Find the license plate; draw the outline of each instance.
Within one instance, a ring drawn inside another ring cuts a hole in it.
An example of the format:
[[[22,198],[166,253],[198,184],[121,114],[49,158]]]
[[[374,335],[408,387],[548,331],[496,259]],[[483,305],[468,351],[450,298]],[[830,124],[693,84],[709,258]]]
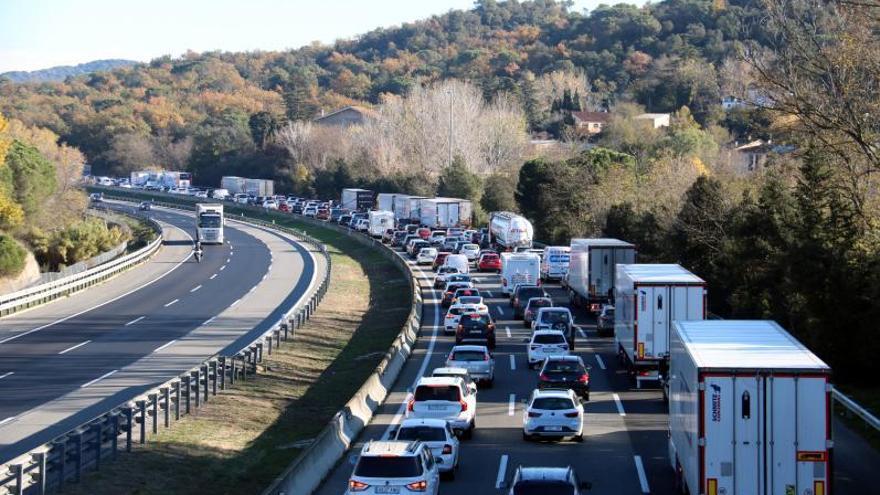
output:
[[[380,494],[395,494],[400,493],[400,488],[393,486],[377,486],[375,489],[375,493]]]
[[[447,406],[443,405],[429,405],[428,408],[428,410],[446,410]]]
[[[546,429],[548,431],[561,431],[562,427],[560,426],[547,426]]]
[[[475,335],[481,335],[482,333],[482,331],[480,330],[472,330],[471,329],[470,334]]]

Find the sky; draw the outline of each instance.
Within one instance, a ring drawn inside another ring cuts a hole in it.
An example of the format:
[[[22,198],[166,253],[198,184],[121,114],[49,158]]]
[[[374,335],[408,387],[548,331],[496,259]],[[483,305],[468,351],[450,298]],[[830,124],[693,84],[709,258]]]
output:
[[[163,55],[179,56],[189,50],[199,52],[213,50],[233,51],[280,50],[299,47],[315,41],[330,43],[337,39],[351,37],[379,27],[389,27],[443,13],[451,9],[470,9],[474,0],[139,0],[0,0],[0,73],[15,70],[33,70],[62,65],[73,65],[99,59],[120,58],[145,62]],[[592,9],[600,3],[616,3],[621,0],[575,0],[574,10]],[[625,0],[630,3],[643,4],[646,0]]]

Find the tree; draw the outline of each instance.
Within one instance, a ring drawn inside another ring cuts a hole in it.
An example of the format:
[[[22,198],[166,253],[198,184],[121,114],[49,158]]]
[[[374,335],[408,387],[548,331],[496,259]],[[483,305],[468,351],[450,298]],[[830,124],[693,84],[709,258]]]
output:
[[[20,205],[26,217],[31,217],[37,213],[46,197],[53,193],[57,185],[57,179],[52,164],[37,151],[37,149],[14,139],[6,158],[6,165],[0,172],[0,188]]]
[[[487,176],[484,182],[484,188],[480,202],[482,207],[485,212],[501,211],[517,211],[515,197],[514,197],[516,189],[516,177],[511,174],[498,173]]]
[[[482,178],[473,172],[469,171],[462,157],[456,156],[453,160],[452,164],[442,170],[438,182],[437,195],[440,197],[452,197],[470,200],[473,204],[474,216],[479,219],[482,217],[482,210],[480,206],[480,202],[483,192],[483,182]]]
[[[265,111],[261,111],[250,116],[248,123],[253,141],[260,149],[264,149],[269,139],[275,132],[279,125],[274,116],[270,113]]]

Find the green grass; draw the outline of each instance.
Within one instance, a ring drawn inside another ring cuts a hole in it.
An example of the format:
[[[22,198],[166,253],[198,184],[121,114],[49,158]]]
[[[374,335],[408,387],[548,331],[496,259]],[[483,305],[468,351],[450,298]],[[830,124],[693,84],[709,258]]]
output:
[[[118,461],[86,477],[80,485],[65,489],[67,493],[96,495],[124,493],[136,494],[259,493],[301,452],[301,447],[290,446],[299,441],[314,438],[327,422],[350,398],[374,369],[398,333],[408,315],[411,303],[408,284],[396,266],[375,251],[329,229],[314,227],[287,217],[283,223],[296,228],[303,228],[329,246],[333,265],[330,288],[314,317],[294,338],[266,359],[257,376],[216,397],[194,415],[184,418],[144,446],[137,446],[132,454],[120,456]]]

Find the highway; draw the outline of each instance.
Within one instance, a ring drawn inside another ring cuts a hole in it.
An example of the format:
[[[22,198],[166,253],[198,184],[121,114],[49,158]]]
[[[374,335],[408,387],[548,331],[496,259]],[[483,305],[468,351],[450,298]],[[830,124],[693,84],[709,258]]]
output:
[[[0,319],[0,463],[42,443],[171,378],[219,352],[238,348],[276,323],[283,313],[317,284],[315,274],[326,266],[306,248],[277,232],[231,221],[227,222],[225,245],[205,246],[201,264],[191,257],[194,220],[191,213],[155,208],[150,214],[162,224],[166,244],[151,260],[99,286],[32,310]]]
[[[599,338],[595,333],[595,321],[582,310],[574,311],[577,323],[582,332],[576,344],[576,353],[591,367],[591,400],[585,404],[585,438],[583,442],[525,442],[521,436],[523,404],[535,387],[538,372],[527,369],[525,339],[530,333],[520,320],[514,320],[507,298],[500,292],[500,278],[496,274],[473,273],[478,289],[491,295],[486,301],[496,322],[497,346],[495,351],[496,375],[494,387],[479,389],[477,427],[473,439],[462,441],[460,468],[454,480],[442,482],[440,494],[499,493],[498,482],[510,478],[518,465],[537,466],[574,466],[581,479],[593,482],[592,494],[674,494],[674,476],[667,459],[667,424],[666,406],[658,389],[637,390],[618,362],[613,338]],[[445,314],[439,303],[440,292],[432,289],[433,271],[412,266],[420,276],[425,301],[423,323],[417,346],[389,396],[351,449],[350,455],[357,453],[366,440],[388,438],[392,425],[398,423],[403,415],[407,392],[418,378],[441,366],[454,343],[454,337],[442,334],[442,319]],[[876,469],[880,457],[864,441],[850,433],[837,438],[835,449],[848,462],[835,464],[835,479],[840,481],[837,493],[856,494],[880,480]],[[334,470],[317,493],[321,495],[338,495],[344,492],[353,466],[344,459]],[[568,303],[564,291],[557,285],[547,285],[548,290],[557,304]]]

